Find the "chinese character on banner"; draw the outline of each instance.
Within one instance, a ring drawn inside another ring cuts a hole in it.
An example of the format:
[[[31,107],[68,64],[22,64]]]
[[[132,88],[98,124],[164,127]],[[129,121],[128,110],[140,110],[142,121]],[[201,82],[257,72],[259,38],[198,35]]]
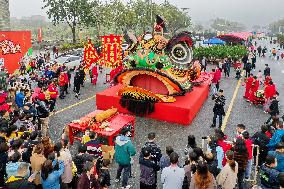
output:
[[[98,62],[100,58],[93,44],[92,45],[90,38],[87,45],[85,45],[84,50],[84,64],[85,68],[89,68],[93,63]]]
[[[112,68],[116,68],[122,65],[122,36],[119,36],[111,35],[109,36],[102,36],[102,56],[101,64],[105,66],[106,67]]]

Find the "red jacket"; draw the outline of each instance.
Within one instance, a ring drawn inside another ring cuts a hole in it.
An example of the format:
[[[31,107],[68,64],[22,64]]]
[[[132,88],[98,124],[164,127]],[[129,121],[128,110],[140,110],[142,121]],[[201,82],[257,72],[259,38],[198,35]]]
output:
[[[65,86],[66,84],[66,76],[65,78],[64,74],[60,74],[59,79],[59,86]]]
[[[46,99],[46,98],[45,94],[41,92],[41,93],[38,94],[38,99],[42,101],[45,101]]]
[[[54,84],[50,84],[48,87],[48,91],[50,95],[51,99],[56,99],[58,95],[58,91],[55,85]]]
[[[248,139],[245,140],[247,151],[248,149],[248,154],[249,154],[248,158],[249,160],[252,159],[252,144],[253,144],[252,140]]]
[[[216,83],[220,81],[221,77],[221,72],[218,68],[214,73],[213,80],[212,78],[212,83]]]
[[[233,146],[224,140],[218,140],[217,144],[223,149],[223,151],[225,155],[228,150],[231,150],[232,147]],[[226,158],[224,154],[223,162],[222,160],[222,165],[225,166],[226,162]]]

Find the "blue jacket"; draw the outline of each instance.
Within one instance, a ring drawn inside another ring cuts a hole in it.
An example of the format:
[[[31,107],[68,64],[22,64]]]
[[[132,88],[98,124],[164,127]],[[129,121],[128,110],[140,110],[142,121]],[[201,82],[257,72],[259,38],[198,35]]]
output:
[[[10,162],[9,161],[6,165],[6,170],[7,178],[10,178],[12,176],[16,176],[18,171],[18,168],[20,164],[20,162],[14,162],[16,163]]]
[[[276,130],[271,139],[270,140],[269,144],[266,146],[270,149],[268,150],[272,150],[271,151],[275,150],[275,145],[276,147],[277,143],[281,142],[282,138],[283,135],[284,137],[284,130]]]
[[[63,174],[64,170],[64,163],[63,161],[59,161],[59,171],[55,170],[51,173],[49,174],[47,179],[45,181],[42,177],[41,180],[43,189],[60,189],[60,176]]]
[[[283,172],[284,170],[284,153],[282,153],[274,151],[269,151],[268,153],[269,155],[273,155],[277,160],[277,166],[278,167],[274,168],[280,172]]]
[[[18,92],[16,95],[15,100],[16,103],[19,108],[22,108],[24,105],[24,99],[25,97],[23,93],[22,92]]]
[[[261,183],[261,188],[264,189],[279,189],[279,180],[278,182],[279,171],[278,171],[275,169],[267,167],[264,163],[260,168],[260,174],[259,172]]]

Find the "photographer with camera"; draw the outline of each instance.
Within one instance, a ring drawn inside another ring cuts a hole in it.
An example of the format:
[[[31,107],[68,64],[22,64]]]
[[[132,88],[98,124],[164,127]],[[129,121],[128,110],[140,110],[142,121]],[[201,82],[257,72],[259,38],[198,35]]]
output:
[[[221,89],[220,89],[218,94],[212,97],[213,100],[215,100],[215,104],[213,110],[214,115],[213,118],[213,125],[212,123],[211,127],[216,127],[216,121],[218,115],[219,118],[219,127],[223,126],[222,125],[222,117],[226,115],[225,114],[224,108],[226,99],[223,94],[223,90]]]

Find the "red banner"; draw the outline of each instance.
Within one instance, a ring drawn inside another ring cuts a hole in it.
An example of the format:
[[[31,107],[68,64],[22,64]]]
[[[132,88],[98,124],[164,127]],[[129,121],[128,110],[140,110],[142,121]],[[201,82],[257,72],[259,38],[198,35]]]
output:
[[[85,68],[89,68],[93,63],[98,62],[100,58],[93,44],[92,45],[90,38],[87,45],[85,45],[84,50],[84,64]]]
[[[102,56],[101,64],[105,66],[105,67],[114,68],[118,67],[122,65],[122,38],[121,36],[117,36],[112,35],[108,36],[102,36]]]
[[[0,56],[1,64],[4,64],[4,66],[8,71],[9,73],[13,73],[15,70],[19,68],[19,63],[21,58],[27,53],[29,48],[31,48],[31,32],[29,31],[0,31]]]
[[[41,43],[42,41],[42,28],[38,28],[38,42]]]

